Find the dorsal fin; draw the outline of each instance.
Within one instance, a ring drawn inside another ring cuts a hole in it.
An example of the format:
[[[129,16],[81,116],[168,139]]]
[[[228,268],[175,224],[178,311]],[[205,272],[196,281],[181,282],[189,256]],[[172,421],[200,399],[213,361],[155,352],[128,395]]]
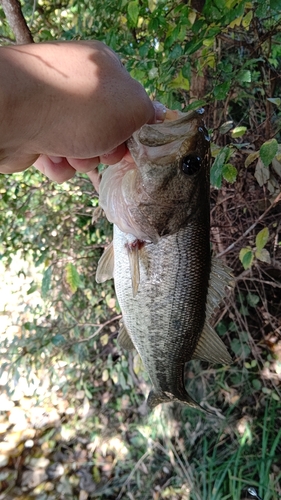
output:
[[[212,260],[209,289],[207,297],[206,318],[203,330],[195,350],[192,357],[209,362],[230,364],[233,361],[224,344],[214,329],[210,326],[209,322],[212,315],[224,297],[226,287],[231,285],[231,281],[233,278],[230,268],[226,266],[223,262],[216,258],[212,258]]]
[[[231,286],[231,281],[233,280],[233,276],[230,268],[223,263],[220,259],[214,257],[212,258],[211,269],[209,287],[207,298],[207,321],[213,315],[214,311],[219,305],[222,300],[225,296],[225,291],[227,286]]]
[[[96,282],[98,283],[102,283],[108,280],[113,278],[114,268],[114,255],[113,242],[111,242],[107,248],[105,250],[98,263],[96,274]]]
[[[121,321],[120,319],[119,324],[120,329],[117,337],[117,341],[120,347],[121,347],[129,351],[136,349],[127,330],[122,320]]]

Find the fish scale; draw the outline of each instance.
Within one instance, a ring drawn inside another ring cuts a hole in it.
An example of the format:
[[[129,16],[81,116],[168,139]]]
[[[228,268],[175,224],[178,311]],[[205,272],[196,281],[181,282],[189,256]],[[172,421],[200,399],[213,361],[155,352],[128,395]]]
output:
[[[191,359],[196,346],[198,336],[202,331],[205,320],[205,307],[208,288],[209,264],[209,245],[205,246],[205,254],[203,259],[201,239],[197,239],[201,251],[196,249],[196,244],[191,246],[192,236],[192,231],[196,231],[196,227],[180,229],[179,233],[162,238],[157,244],[146,244],[140,251],[139,259],[140,265],[140,282],[137,295],[132,298],[132,286],[127,277],[130,276],[130,268],[126,253],[126,236],[115,225],[114,230],[114,253],[117,257],[114,274],[116,294],[123,314],[123,321],[142,359],[145,368],[148,372],[155,392],[171,392],[176,399],[186,401],[186,392],[182,381],[184,364]],[[142,266],[142,255],[145,262],[149,261],[149,265]],[[195,293],[200,286],[202,294]],[[198,268],[198,259],[202,261]]]

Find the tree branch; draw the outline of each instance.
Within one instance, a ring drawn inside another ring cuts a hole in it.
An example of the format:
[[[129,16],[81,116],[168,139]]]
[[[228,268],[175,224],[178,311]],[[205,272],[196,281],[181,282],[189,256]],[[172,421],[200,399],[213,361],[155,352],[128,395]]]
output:
[[[15,35],[16,41],[19,44],[25,44],[33,42],[33,38],[22,13],[21,6],[19,0],[0,0],[7,20],[10,27]]]

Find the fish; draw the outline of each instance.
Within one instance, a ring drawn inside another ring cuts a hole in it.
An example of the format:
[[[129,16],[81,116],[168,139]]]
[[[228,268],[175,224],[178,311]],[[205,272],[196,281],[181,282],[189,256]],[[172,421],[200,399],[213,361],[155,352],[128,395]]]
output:
[[[136,349],[150,378],[152,387],[147,399],[147,404],[151,409],[163,402],[180,402],[197,409],[203,409],[186,391],[184,375],[185,364],[193,358],[216,363],[230,364],[232,360],[224,344],[210,324],[211,316],[225,295],[225,290],[231,279],[230,269],[212,255],[210,243],[210,141],[203,119],[203,109],[189,112],[169,111],[167,119],[163,123],[147,124],[133,134],[126,144],[130,154],[120,162],[105,169],[101,180],[99,192],[99,203],[109,221],[114,224],[113,241],[105,251],[98,264],[95,280],[100,283],[113,278],[117,297],[122,313],[122,319],[117,340],[121,347],[130,351]]]

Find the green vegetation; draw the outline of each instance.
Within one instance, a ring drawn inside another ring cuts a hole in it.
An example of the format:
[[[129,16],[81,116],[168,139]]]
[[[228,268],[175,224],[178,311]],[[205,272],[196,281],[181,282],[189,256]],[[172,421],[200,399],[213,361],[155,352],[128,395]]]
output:
[[[117,346],[116,339],[120,311],[115,299],[113,283],[95,284],[95,273],[98,260],[112,236],[111,226],[105,219],[93,220],[98,199],[89,180],[83,174],[62,185],[54,185],[32,168],[21,174],[0,177],[0,204],[2,285],[1,289],[2,317],[0,379],[12,398],[26,379],[30,389],[20,389],[17,405],[44,408],[48,415],[55,408],[57,420],[35,428],[31,409],[26,409],[28,429],[36,430],[16,440],[6,423],[9,411],[0,406],[0,431],[5,443],[15,442],[9,453],[0,447],[0,499],[33,498],[40,500],[103,498],[138,500],[218,500],[255,498],[247,494],[247,488],[253,485],[263,500],[277,500],[281,494],[281,408],[280,393],[281,367],[281,197],[281,112],[281,25],[280,0],[226,0],[186,1],[172,0],[62,1],[23,1],[22,10],[36,42],[57,39],[100,39],[117,51],[131,74],[144,85],[150,96],[173,108],[186,110],[203,106],[212,144],[211,238],[213,249],[233,270],[235,286],[212,319],[235,361],[230,367],[193,362],[187,368],[187,382],[190,393],[216,415],[208,415],[177,405],[158,408],[149,415],[143,416],[143,395],[148,393],[149,383],[136,354],[123,353]],[[27,466],[40,471],[39,457],[64,465],[64,474],[55,478],[53,490],[48,475],[40,485],[21,490],[22,477]],[[0,39],[3,44],[13,40],[13,35],[0,8]],[[12,297],[13,283],[26,283],[16,308],[4,300]],[[30,448],[22,446],[28,439],[34,440]],[[87,488],[83,482],[88,473],[91,480]]]

